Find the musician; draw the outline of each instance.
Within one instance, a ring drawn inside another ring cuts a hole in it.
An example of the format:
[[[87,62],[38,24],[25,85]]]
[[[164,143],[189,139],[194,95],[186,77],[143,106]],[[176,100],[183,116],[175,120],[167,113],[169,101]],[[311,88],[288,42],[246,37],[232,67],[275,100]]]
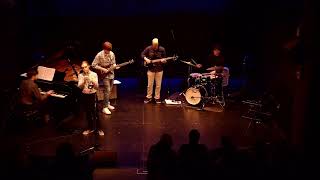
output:
[[[159,104],[161,103],[160,96],[161,86],[163,74],[163,69],[164,65],[166,62],[166,60],[161,60],[160,62],[152,63],[152,60],[164,58],[166,57],[165,47],[159,46],[159,42],[157,38],[152,39],[152,45],[149,46],[145,48],[141,55],[142,58],[147,65],[148,66],[147,77],[148,78],[147,93],[144,103],[148,103],[152,101],[153,89],[154,80],[156,83],[155,94],[154,98],[156,103]]]
[[[92,132],[97,130],[100,126],[100,122],[99,124],[98,119],[96,116],[96,94],[98,87],[99,89],[98,77],[96,73],[90,70],[90,66],[88,62],[87,61],[83,61],[81,65],[82,71],[83,72],[79,74],[78,86],[82,91],[82,97],[83,103],[86,113],[86,115],[88,123],[88,130],[83,131],[83,135],[87,135]],[[102,130],[98,130],[98,134],[103,137],[104,133]]]
[[[203,64],[198,64],[197,63],[196,68],[200,69],[200,71],[204,71],[213,75],[215,75],[215,79],[214,83],[215,89],[215,95],[218,95],[220,99],[222,96],[223,90],[224,92],[222,85],[223,80],[224,62],[224,58],[221,53],[221,46],[218,44],[214,44],[212,47],[212,49],[207,61],[202,65]]]
[[[216,78],[216,82],[215,87],[216,85],[215,92],[217,96],[218,94],[219,99],[217,100],[221,101],[222,99],[221,100],[223,93],[223,85],[222,87],[223,76],[222,78],[224,67],[224,58],[221,54],[221,47],[219,44],[215,44],[212,49],[211,53],[208,58],[208,62],[207,63],[206,68],[213,68],[213,71],[210,72],[218,76],[217,80]]]
[[[110,93],[112,89],[115,75],[113,70],[108,72],[108,68],[112,66],[116,66],[115,54],[112,51],[112,44],[107,41],[103,43],[103,50],[98,53],[92,63],[92,67],[95,69],[105,73],[103,78],[102,81],[105,89],[104,90],[104,107],[102,112],[109,115],[112,114],[110,110],[114,110],[116,108],[115,107],[111,105],[109,99]],[[115,68],[118,69],[119,67]]]
[[[23,111],[36,111],[38,110],[43,117],[44,120],[47,124],[50,118],[49,113],[47,112],[46,103],[47,98],[54,92],[51,90],[47,91],[44,95],[41,94],[37,84],[36,85],[35,80],[37,80],[38,71],[34,69],[32,69],[27,72],[27,79],[23,80],[20,85],[19,92],[19,99],[22,110]]]
[[[224,58],[221,54],[221,46],[218,44],[214,44],[216,45],[213,45],[212,49],[207,61],[202,65],[203,64],[197,64],[196,67],[198,68],[202,68],[202,67],[206,69],[211,68],[213,68],[216,74],[217,73],[221,73],[223,72],[224,64]]]
[[[224,58],[221,54],[221,49],[220,45],[214,45],[212,49],[210,56],[209,54],[208,62],[210,67],[215,67],[216,74],[217,73],[221,73],[223,72],[224,62]]]

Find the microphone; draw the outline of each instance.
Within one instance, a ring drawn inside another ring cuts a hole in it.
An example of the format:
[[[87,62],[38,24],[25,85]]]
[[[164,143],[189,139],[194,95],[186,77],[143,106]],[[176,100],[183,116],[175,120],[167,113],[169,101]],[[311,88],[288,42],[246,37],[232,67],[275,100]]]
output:
[[[173,29],[170,30],[173,40],[175,40],[175,38]]]

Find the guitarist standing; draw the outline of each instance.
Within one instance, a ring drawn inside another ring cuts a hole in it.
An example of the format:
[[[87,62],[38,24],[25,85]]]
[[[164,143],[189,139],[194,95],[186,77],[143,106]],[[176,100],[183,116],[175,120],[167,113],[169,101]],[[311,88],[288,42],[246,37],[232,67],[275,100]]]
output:
[[[103,83],[105,89],[104,90],[104,102],[105,104],[102,112],[109,115],[112,114],[110,110],[114,110],[115,108],[114,106],[110,105],[109,97],[113,86],[114,78],[114,72],[113,70],[107,70],[113,66],[116,66],[116,62],[114,53],[112,51],[112,45],[111,43],[107,41],[108,42],[103,43],[103,50],[98,53],[92,63],[92,67],[101,73],[99,73],[99,78]],[[119,68],[118,66],[117,69]]]
[[[154,80],[156,83],[155,94],[154,98],[156,103],[159,104],[161,103],[160,96],[161,87],[163,72],[163,67],[165,62],[166,64],[166,60],[161,58],[165,58],[166,56],[165,48],[161,46],[159,46],[158,38],[154,38],[152,41],[152,45],[148,46],[144,50],[141,54],[141,56],[148,68],[147,74],[148,80],[147,91],[147,95],[144,101],[144,103],[148,103],[152,101],[153,88]],[[163,59],[158,62],[152,62],[152,60],[156,60],[154,59]]]

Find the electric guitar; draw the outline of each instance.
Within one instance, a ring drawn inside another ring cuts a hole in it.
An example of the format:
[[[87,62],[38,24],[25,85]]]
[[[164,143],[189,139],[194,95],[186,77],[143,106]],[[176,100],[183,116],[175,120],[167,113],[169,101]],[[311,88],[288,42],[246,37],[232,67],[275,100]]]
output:
[[[145,67],[149,67],[154,66],[154,63],[160,62],[164,60],[166,61],[171,60],[175,61],[176,60],[178,59],[178,56],[171,56],[173,57],[169,57],[158,59],[150,60],[151,62],[150,63],[146,63],[146,61],[144,61],[144,65]]]
[[[97,69],[96,71],[98,75],[99,80],[100,79],[104,79],[107,75],[108,74],[112,71],[118,68],[119,67],[125,66],[130,64],[134,63],[134,60],[132,59],[128,61],[120,64],[118,64],[115,66],[103,67],[103,66],[101,67],[105,70],[99,70]]]

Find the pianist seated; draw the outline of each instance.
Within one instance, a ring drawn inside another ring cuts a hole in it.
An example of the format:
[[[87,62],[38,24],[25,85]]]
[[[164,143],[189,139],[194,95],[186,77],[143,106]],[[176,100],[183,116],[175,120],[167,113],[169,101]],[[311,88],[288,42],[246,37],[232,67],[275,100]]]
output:
[[[36,85],[35,80],[37,80],[38,71],[33,69],[32,69],[27,72],[27,79],[23,80],[20,85],[19,92],[19,100],[21,108],[21,111],[27,112],[25,111],[33,112],[31,111],[38,112],[43,117],[39,117],[42,118],[46,123],[50,120],[49,114],[47,111],[48,108],[46,108],[47,106],[46,100],[53,92],[52,90],[48,91],[43,94],[42,95],[40,91],[37,84]]]

